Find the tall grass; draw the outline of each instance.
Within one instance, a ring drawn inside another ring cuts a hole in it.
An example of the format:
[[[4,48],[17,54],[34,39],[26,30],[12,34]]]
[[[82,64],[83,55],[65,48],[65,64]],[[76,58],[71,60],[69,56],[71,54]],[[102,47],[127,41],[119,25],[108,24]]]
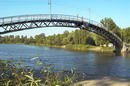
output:
[[[40,71],[36,71],[33,69],[28,69],[25,67],[23,67],[23,65],[19,63],[16,65],[17,64],[13,61],[0,60],[0,86],[68,86],[73,84],[76,80],[78,76],[77,75],[74,71],[75,70],[71,70],[67,72],[55,72],[52,70],[52,66],[51,65],[47,65],[43,64],[43,62],[37,57],[30,59],[33,60],[39,59],[36,63],[35,67],[40,66],[42,66],[42,69]]]

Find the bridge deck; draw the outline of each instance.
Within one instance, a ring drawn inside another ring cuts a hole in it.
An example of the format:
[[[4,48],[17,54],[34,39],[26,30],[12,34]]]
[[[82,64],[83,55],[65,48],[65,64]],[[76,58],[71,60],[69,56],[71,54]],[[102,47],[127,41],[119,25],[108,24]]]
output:
[[[2,25],[18,22],[28,21],[43,20],[55,20],[53,19],[60,20],[67,20],[74,21],[78,21],[83,22],[81,21],[87,22],[92,24],[97,25],[101,27],[102,25],[99,23],[95,21],[85,18],[77,16],[68,15],[56,14],[48,15],[50,14],[38,14],[36,15],[22,15],[16,16],[4,17],[0,18],[0,25]]]
[[[11,32],[23,30],[28,29],[44,27],[53,27],[51,26],[58,27],[75,27],[83,29],[89,28],[86,30],[92,31],[90,32],[94,32],[104,37],[114,44],[114,45],[118,46],[122,46],[122,41],[117,35],[110,31],[109,31],[99,23],[92,20],[89,20],[89,19],[77,16],[66,15],[58,14],[51,14],[53,15],[45,14],[40,14],[36,15],[26,15],[16,16],[4,17],[0,18],[0,27],[4,28],[2,29],[0,29],[0,34],[3,34]]]

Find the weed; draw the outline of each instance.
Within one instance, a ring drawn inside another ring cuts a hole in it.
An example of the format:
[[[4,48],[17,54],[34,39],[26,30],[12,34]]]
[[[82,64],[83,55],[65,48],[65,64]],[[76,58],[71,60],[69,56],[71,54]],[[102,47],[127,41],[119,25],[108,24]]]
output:
[[[18,63],[19,65],[20,66],[16,66],[15,61],[12,61],[0,60],[0,86],[67,86],[72,84],[76,81],[77,75],[74,71],[75,70],[73,70],[66,72],[54,72],[52,69],[52,65],[47,65],[43,64],[43,63],[40,59],[39,57],[35,57],[30,60],[39,60],[37,61],[36,61],[36,65],[35,67],[39,66],[39,65],[44,67],[39,71],[37,71],[33,69],[28,69],[22,66],[25,64],[21,63],[23,64]],[[37,76],[37,72],[39,75],[41,76]]]

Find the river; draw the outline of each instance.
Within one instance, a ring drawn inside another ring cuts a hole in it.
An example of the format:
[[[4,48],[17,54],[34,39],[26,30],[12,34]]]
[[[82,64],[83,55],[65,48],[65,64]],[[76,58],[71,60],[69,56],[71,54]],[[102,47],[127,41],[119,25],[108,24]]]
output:
[[[44,64],[50,64],[54,65],[54,69],[55,71],[59,71],[62,70],[67,71],[71,69],[75,68],[77,72],[84,73],[87,75],[92,76],[110,76],[126,78],[130,78],[130,56],[129,54],[119,55],[119,54],[117,55],[113,53],[109,52],[103,52],[85,51],[77,51],[62,49],[45,47],[39,46],[29,45],[25,45],[7,44],[0,44],[0,59],[3,60],[24,60],[25,65],[26,65],[31,68],[32,68],[35,66],[36,62],[35,60],[29,60],[32,59],[34,57],[40,57],[41,61],[43,61]]]

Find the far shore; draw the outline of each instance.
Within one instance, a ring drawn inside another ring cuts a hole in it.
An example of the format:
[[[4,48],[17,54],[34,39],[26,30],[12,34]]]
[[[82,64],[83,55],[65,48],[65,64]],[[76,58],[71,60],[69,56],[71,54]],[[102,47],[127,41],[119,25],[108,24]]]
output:
[[[43,46],[44,46],[52,48],[59,48],[73,50],[86,51],[93,51],[106,52],[113,52],[114,51],[114,47],[106,47],[100,46],[86,45],[81,45],[79,44],[75,45],[77,44],[73,45],[71,44],[59,46],[57,45],[52,45],[38,44],[27,44],[19,43],[15,43],[17,44],[30,45]]]
[[[54,45],[52,46],[48,45],[50,46],[46,45],[41,45],[44,46],[55,48],[60,48],[72,50],[86,51],[93,51],[106,52],[113,52],[114,51],[114,47],[105,47],[99,46],[85,45],[68,45],[60,46]]]

